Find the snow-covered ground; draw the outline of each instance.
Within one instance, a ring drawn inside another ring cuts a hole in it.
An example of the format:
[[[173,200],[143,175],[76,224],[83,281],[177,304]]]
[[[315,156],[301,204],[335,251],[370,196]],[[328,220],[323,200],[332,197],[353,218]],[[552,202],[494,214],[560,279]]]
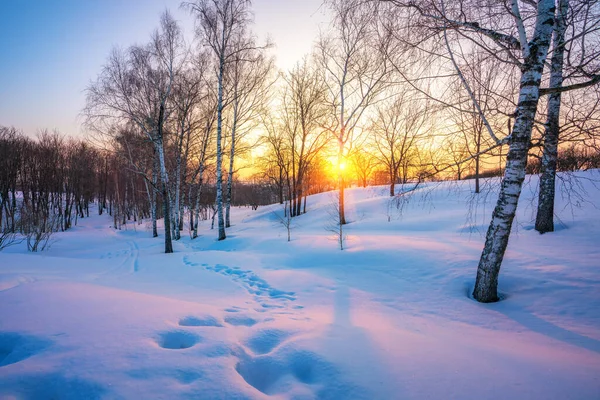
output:
[[[496,191],[474,197],[471,182],[423,185],[403,202],[401,210],[385,196],[386,188],[349,189],[347,195],[346,249],[341,252],[327,227],[334,197],[327,193],[309,198],[307,214],[295,219],[290,244],[285,229],[272,212],[281,212],[281,206],[235,209],[227,240],[219,243],[206,222],[197,241],[186,237],[174,245],[177,253],[164,256],[162,239],[151,239],[146,224],[115,233],[107,216],[87,218],[69,232],[55,235],[56,242],[44,253],[28,254],[22,244],[0,252],[0,398],[5,399],[580,399],[600,399],[600,191],[592,181],[600,179],[598,171],[578,174],[582,186],[565,191],[575,207],[566,206],[568,198],[558,195],[558,232],[541,236],[531,229],[537,177],[529,177],[500,276],[501,303],[482,305],[469,298]]]

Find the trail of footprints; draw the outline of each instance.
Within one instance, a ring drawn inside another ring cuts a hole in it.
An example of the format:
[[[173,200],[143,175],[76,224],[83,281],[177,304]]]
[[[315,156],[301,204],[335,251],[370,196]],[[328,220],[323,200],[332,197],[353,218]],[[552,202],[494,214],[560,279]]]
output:
[[[266,327],[256,330],[239,344],[230,345],[222,343],[203,351],[203,355],[210,357],[235,356],[238,360],[234,370],[250,385],[267,395],[285,392],[291,381],[298,381],[305,384],[326,383],[330,381],[335,370],[331,365],[312,352],[295,348],[292,343],[295,332]],[[224,310],[226,314],[221,320],[213,316],[186,316],[180,320],[178,329],[162,332],[157,336],[156,343],[164,349],[183,350],[192,348],[204,340],[193,328],[221,328],[227,325],[253,327],[274,319],[266,318],[261,321],[245,313],[244,309],[234,306]],[[218,264],[214,266],[193,262],[186,255],[183,260],[186,265],[194,267],[200,266],[210,271],[224,275],[233,280],[254,296],[255,301],[261,306],[254,311],[260,312],[273,311],[290,307],[295,310],[302,309],[300,305],[291,306],[291,303],[296,301],[295,293],[276,289],[252,271]]]
[[[291,344],[291,340],[296,336],[296,332],[274,328],[266,327],[257,330],[238,344],[230,346],[222,343],[216,346],[208,346],[208,350],[202,352],[203,356],[212,357],[235,356],[238,360],[235,367],[236,372],[250,385],[256,389],[266,394],[274,394],[284,392],[292,379],[307,384],[326,383],[335,369],[313,352],[297,349]],[[222,321],[213,316],[186,316],[178,321],[179,328],[162,332],[157,335],[156,342],[162,349],[177,350],[183,350],[190,349],[203,342],[203,337],[193,328],[222,328],[227,325],[252,327],[269,320],[260,321],[244,313],[242,308],[235,307],[224,310],[227,314]]]
[[[179,320],[178,325],[182,328],[178,329],[165,331],[158,334],[156,340],[157,345],[161,348],[179,350],[191,348],[202,341],[202,337],[193,332],[183,329],[184,328],[211,327],[219,328],[225,326],[215,316],[208,315],[203,317],[191,316],[187,316]],[[250,327],[259,322],[255,319],[245,314],[236,314],[242,309],[235,307],[224,310],[229,314],[223,318],[225,324],[236,326],[246,326]]]
[[[308,385],[319,384],[325,386],[330,382],[335,382],[337,373],[333,366],[313,352],[298,349],[291,343],[297,332],[269,327],[264,327],[256,330],[239,344],[213,343],[202,349],[201,356],[206,357],[224,357],[233,356],[238,359],[234,369],[246,382],[257,390],[269,395],[286,392],[291,382],[300,382]],[[186,316],[178,321],[179,327],[158,333],[155,338],[155,342],[160,348],[172,351],[189,351],[205,341],[200,332],[203,328],[220,329],[227,325],[255,327],[269,320],[260,321],[244,313],[242,308],[233,307],[226,310],[227,314],[222,321],[211,315],[199,316]],[[0,369],[5,366],[23,361],[30,357],[43,351],[53,343],[45,339],[14,333],[0,332]],[[190,371],[175,369],[169,374],[175,379],[184,384],[189,384],[198,380],[202,375],[201,371]],[[129,371],[132,378],[147,378],[152,371]],[[164,370],[159,373],[164,376]]]
[[[255,300],[259,303],[263,310],[256,311],[264,311],[268,309],[282,309],[286,307],[287,303],[296,301],[296,297],[294,292],[285,291],[277,289],[272,286],[266,281],[250,270],[244,270],[238,267],[231,267],[219,264],[212,266],[205,264],[201,264],[191,261],[188,256],[184,256],[183,263],[189,266],[201,266],[208,270],[225,276],[237,283],[254,296]],[[293,309],[300,309],[304,307],[297,305]]]

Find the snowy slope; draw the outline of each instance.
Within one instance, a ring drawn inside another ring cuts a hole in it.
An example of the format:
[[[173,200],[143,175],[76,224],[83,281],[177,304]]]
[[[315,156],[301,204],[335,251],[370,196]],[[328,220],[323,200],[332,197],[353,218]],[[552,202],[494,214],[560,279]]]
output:
[[[537,176],[528,179],[500,279],[503,302],[481,305],[468,298],[495,197],[495,180],[486,181],[486,193],[474,196],[471,182],[423,184],[399,203],[388,200],[385,187],[347,190],[346,250],[340,251],[329,230],[335,197],[330,192],[309,197],[307,214],[294,219],[291,242],[275,214],[283,212],[281,206],[233,209],[233,226],[226,241],[218,242],[206,222],[197,241],[186,237],[175,244],[176,254],[162,255],[163,242],[150,237],[147,225],[129,226],[127,231],[114,232],[105,216],[86,219],[71,231],[59,234],[48,252],[29,255],[21,245],[0,252],[0,398],[21,399],[419,399],[600,399],[600,223],[598,171],[578,173],[580,186],[567,186],[558,200],[558,231],[541,236],[531,229]]]

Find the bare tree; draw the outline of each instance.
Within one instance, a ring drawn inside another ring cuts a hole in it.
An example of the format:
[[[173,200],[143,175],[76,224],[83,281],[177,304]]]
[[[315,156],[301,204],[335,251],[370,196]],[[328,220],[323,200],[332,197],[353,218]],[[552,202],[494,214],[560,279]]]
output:
[[[469,91],[458,76],[451,90],[454,99],[452,103],[461,105],[461,109],[449,108],[447,109],[454,123],[448,139],[449,143],[448,149],[455,151],[452,155],[457,169],[467,170],[474,165],[475,190],[476,194],[480,193],[480,177],[485,159],[490,157],[490,153],[485,154],[484,150],[488,149],[494,145],[494,139],[488,133],[486,123],[496,132],[503,131],[506,121],[506,110],[514,109],[515,105],[512,99],[516,90],[516,81],[511,75],[501,72],[501,64],[492,56],[483,51],[468,51],[457,55],[456,59],[462,73],[462,77],[467,83]],[[466,163],[458,163],[467,158],[471,158],[472,162]]]
[[[426,27],[426,33],[447,47],[447,61],[453,65],[457,75],[461,78],[462,73],[455,59],[451,44],[453,40],[467,41],[469,45],[483,50],[520,70],[520,89],[514,117],[515,121],[510,140],[504,177],[501,184],[499,196],[486,237],[486,241],[479,264],[473,295],[479,302],[493,302],[498,300],[497,284],[500,267],[506,250],[511,229],[526,172],[527,157],[540,94],[542,75],[554,27],[555,13],[554,0],[541,0],[536,3],[511,0],[510,4],[505,2],[491,3],[485,8],[478,7],[472,0],[457,1],[447,5],[443,0],[413,1],[392,0],[388,2],[409,12],[410,17],[417,20],[416,25]],[[471,98],[478,113],[485,117],[466,80],[461,79]],[[494,132],[491,126],[483,120],[489,134],[497,143],[502,142]]]
[[[328,218],[326,222],[325,229],[333,234],[336,241],[338,245],[340,250],[343,251],[346,240],[346,234],[344,228],[344,226],[339,219],[339,201],[337,198],[339,195],[339,193],[335,193],[332,197],[332,201],[329,205],[327,212],[328,212]]]
[[[197,54],[193,62],[186,63],[186,68],[180,71],[174,84],[173,103],[175,108],[173,121],[176,126],[172,130],[178,133],[175,135],[175,183],[174,187],[175,197],[173,210],[172,227],[174,240],[180,240],[180,232],[183,228],[184,198],[190,154],[196,140],[205,132],[198,114],[203,102],[212,99],[206,85],[207,81],[205,75],[208,69],[208,56],[202,52]]]
[[[351,149],[356,129],[367,109],[377,101],[384,90],[389,85],[392,69],[387,54],[391,53],[392,42],[386,32],[378,29],[376,16],[378,8],[376,3],[359,0],[328,0],[327,2],[333,13],[333,20],[329,32],[321,35],[317,44],[316,55],[321,68],[325,71],[328,88],[328,100],[330,109],[331,123],[330,129],[337,141],[339,201],[339,217],[341,225],[345,224],[343,175],[340,166]]]
[[[293,221],[289,212],[287,212],[287,208],[288,206],[286,201],[283,205],[283,215],[282,215],[276,212],[278,211],[273,211],[273,213],[279,222],[286,228],[287,234],[287,241],[290,242],[291,240],[291,233]]]
[[[313,160],[328,142],[328,132],[322,128],[327,112],[325,100],[326,90],[322,75],[305,58],[302,63],[297,64],[295,68],[283,77],[285,84],[282,95],[281,117],[281,128],[284,133],[285,147],[290,154],[286,157],[289,161],[288,176],[290,183],[290,213],[293,218],[301,214],[302,199],[306,196],[305,189],[307,172]]]
[[[106,194],[109,177],[109,158],[118,165],[111,165],[112,169],[118,169],[112,172],[115,174],[121,174],[117,170],[121,168],[119,161],[122,157],[127,163],[127,167],[122,167],[129,170],[143,180],[145,191],[147,195],[148,202],[152,224],[153,237],[158,237],[157,223],[158,213],[158,208],[157,193],[160,193],[160,188],[158,184],[159,169],[155,146],[147,139],[147,135],[139,130],[135,124],[129,123],[128,126],[118,130],[118,134],[111,143],[111,149],[104,149],[108,153],[104,159],[104,173],[102,179],[104,185],[103,204],[106,200]],[[99,209],[101,210],[106,205],[102,205]]]
[[[371,149],[365,149],[366,143],[361,146],[356,146],[354,150],[350,154],[348,158],[350,161],[359,184],[364,188],[366,188],[369,182],[369,180],[374,171],[380,164],[380,163],[376,156],[372,153]]]
[[[402,91],[393,98],[391,102],[383,103],[378,107],[370,129],[373,134],[373,142],[379,158],[386,168],[389,174],[390,196],[395,196],[395,184],[400,176],[403,183],[407,181],[409,167],[415,163],[416,149],[420,140],[428,135],[431,127],[431,110],[426,100],[419,99],[413,91]]]
[[[17,231],[17,202],[18,172],[23,161],[23,148],[25,140],[16,128],[0,127],[0,233],[4,238],[3,243],[8,243],[8,239]]]
[[[165,156],[165,125],[172,110],[169,103],[175,78],[181,65],[184,52],[180,30],[176,22],[169,13],[165,12],[161,18],[160,30],[156,31],[150,43],[143,47],[135,46],[124,52],[114,49],[98,79],[87,90],[87,104],[85,112],[88,126],[100,132],[107,132],[103,128],[109,120],[115,123],[132,122],[143,132],[154,145],[158,162],[164,213],[165,237],[165,253],[173,253],[171,237],[171,195],[169,189],[169,178]]]
[[[190,180],[190,193],[188,197],[190,200],[190,228],[192,232],[192,240],[198,237],[198,226],[201,209],[201,201],[207,173],[210,161],[215,158],[216,154],[208,149],[213,144],[214,134],[214,126],[216,118],[216,102],[211,101],[215,96],[213,95],[203,103],[199,113],[199,125],[197,129],[201,132],[196,139],[191,153],[196,162]]]
[[[593,1],[579,1],[559,0],[553,39],[552,53],[550,68],[549,91],[558,90],[550,93],[548,98],[547,115],[543,140],[543,152],[541,166],[540,186],[535,228],[539,233],[554,232],[554,216],[555,182],[559,141],[561,116],[561,97],[565,79],[578,82],[575,88],[579,88],[600,83],[600,51],[592,45],[598,41],[600,30],[600,3]],[[567,61],[565,66],[565,57]]]
[[[265,128],[266,134],[265,142],[266,152],[260,159],[259,165],[263,165],[262,172],[264,178],[270,182],[276,187],[278,200],[280,204],[284,204],[285,190],[288,186],[289,169],[290,165],[288,158],[288,153],[285,146],[285,137],[283,131],[273,115],[267,115],[262,122]],[[290,198],[288,193],[287,198]]]
[[[444,146],[445,152],[448,156],[450,161],[448,164],[451,170],[456,172],[455,179],[459,181],[463,179],[466,170],[469,164],[463,160],[473,159],[476,163],[481,154],[476,153],[472,156],[470,155],[468,144],[463,141],[457,141],[452,137],[450,137],[444,141]]]
[[[227,181],[225,207],[225,225],[227,229],[231,225],[230,216],[235,158],[240,154],[244,154],[254,146],[252,144],[243,146],[243,141],[253,129],[259,125],[261,120],[260,116],[265,113],[270,89],[274,80],[270,78],[274,66],[273,59],[268,57],[264,52],[271,44],[259,47],[251,36],[235,44],[242,49],[234,55],[229,71],[231,104],[229,138],[230,143],[228,176]]]
[[[246,28],[251,21],[250,0],[198,0],[191,3],[182,3],[196,16],[197,26],[197,33],[204,43],[212,52],[217,70],[217,109],[216,150],[216,199],[218,226],[218,240],[226,239],[223,203],[222,173],[223,153],[222,147],[223,129],[223,115],[226,104],[224,98],[224,93],[226,82],[226,70],[239,54],[247,50],[245,46],[239,45],[246,36]]]
[[[19,171],[23,162],[23,148],[25,140],[17,129],[0,126],[0,250],[18,242],[18,218],[17,191],[19,175]]]

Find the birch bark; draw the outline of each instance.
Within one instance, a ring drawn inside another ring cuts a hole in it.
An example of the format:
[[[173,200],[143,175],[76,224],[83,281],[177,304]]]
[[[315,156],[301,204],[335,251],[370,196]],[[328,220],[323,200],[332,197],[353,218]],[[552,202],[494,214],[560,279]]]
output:
[[[517,105],[515,122],[507,156],[505,172],[501,185],[499,196],[487,233],[485,245],[479,262],[473,296],[477,301],[486,303],[498,301],[498,277],[501,265],[507,246],[512,225],[515,215],[526,171],[527,157],[535,115],[540,95],[540,86],[544,64],[548,53],[554,25],[555,9],[554,0],[539,0],[537,7],[537,13],[534,36],[528,45],[528,49],[522,49],[525,57],[520,82],[519,100]]]

